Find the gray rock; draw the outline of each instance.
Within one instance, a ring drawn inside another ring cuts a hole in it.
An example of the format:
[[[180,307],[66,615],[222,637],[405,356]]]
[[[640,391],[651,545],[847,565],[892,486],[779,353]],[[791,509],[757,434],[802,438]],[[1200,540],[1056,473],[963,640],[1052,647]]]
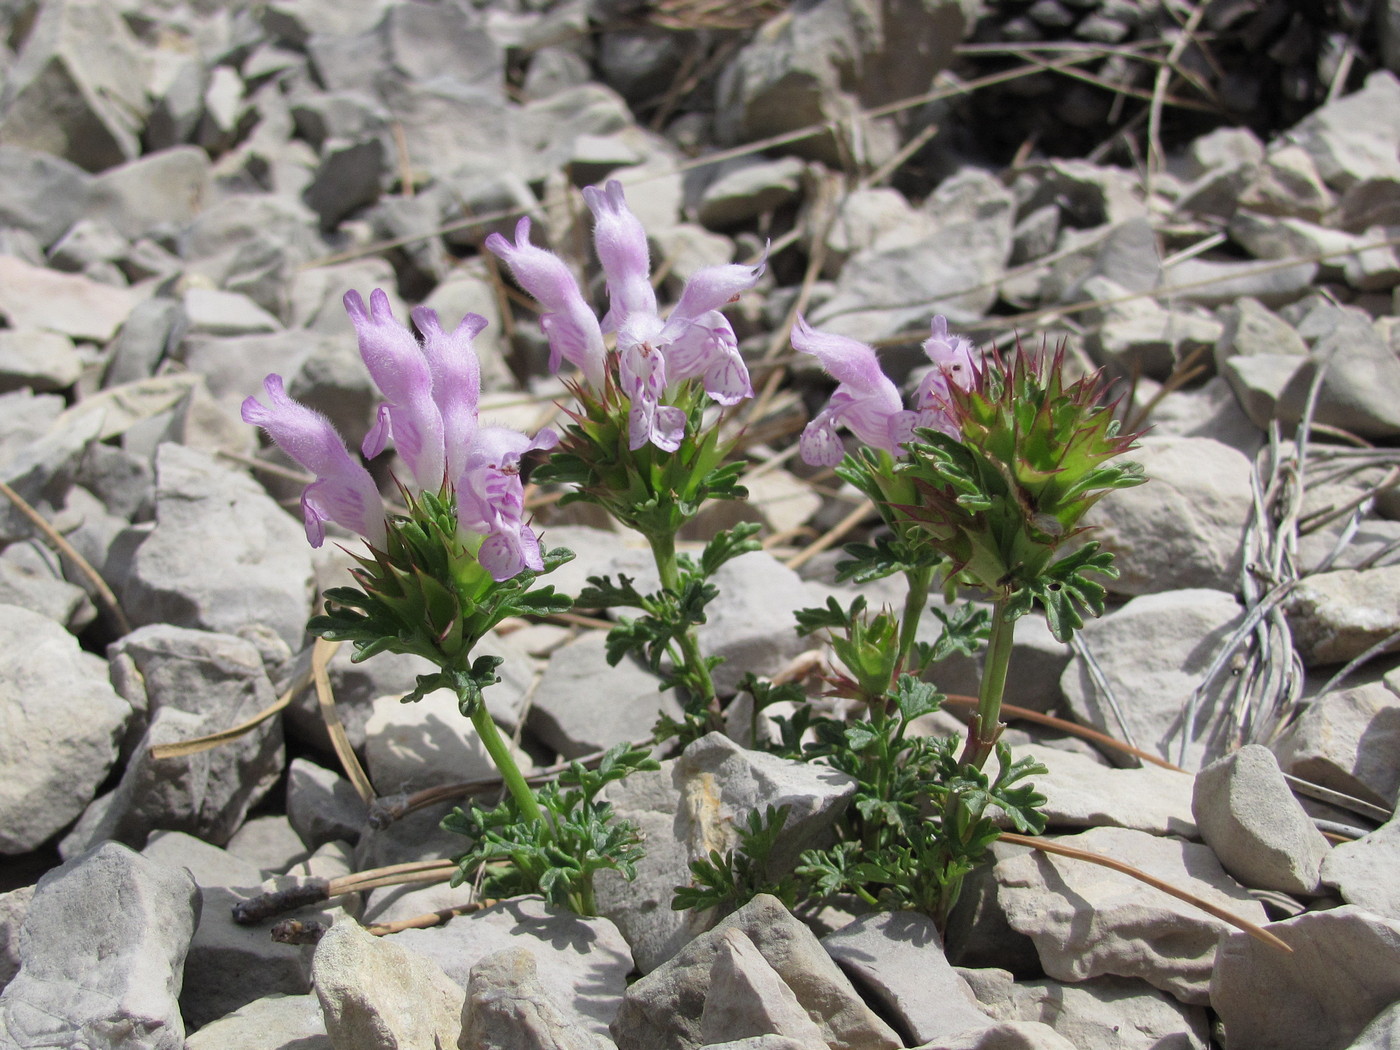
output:
[[[1192,813],[1192,776],[1147,763],[1136,769],[1118,769],[1102,765],[1084,756],[1055,748],[1033,744],[1015,749],[1014,758],[1034,758],[1049,769],[1030,781],[1047,800],[1040,808],[1053,828],[1121,827],[1153,834],[1195,838],[1198,832]]]
[[[563,45],[542,47],[532,54],[521,89],[521,98],[528,100],[536,100],[587,83],[592,77],[592,71],[587,60],[575,50]],[[609,85],[624,95],[628,94],[627,86],[618,82],[618,78],[608,69],[606,56],[608,41],[618,33],[608,33],[604,37],[600,64],[607,75]]]
[[[1228,872],[1249,887],[1310,896],[1318,892],[1319,874],[1330,847],[1292,794],[1273,754],[1262,745],[1248,745],[1202,769],[1196,776],[1192,807],[1203,840],[1211,847]]]
[[[205,150],[193,146],[181,146],[148,155],[103,172],[92,181],[86,214],[108,224],[129,240],[184,228],[202,209],[210,195],[210,160]]]
[[[1400,795],[1400,771],[1393,760],[1400,743],[1400,703],[1387,678],[1387,684],[1373,681],[1317,696],[1271,746],[1284,772],[1391,809]]]
[[[1374,176],[1394,175],[1400,167],[1397,151],[1400,146],[1400,119],[1394,116],[1400,103],[1400,82],[1392,72],[1381,70],[1368,76],[1363,88],[1321,107],[1290,130],[1289,138],[1303,148],[1315,162],[1318,172],[1330,187],[1343,191],[1359,180]]]
[[[1388,919],[1400,921],[1400,885],[1394,877],[1400,863],[1400,818],[1394,818],[1358,840],[1338,843],[1331,850],[1322,863],[1321,876],[1323,884],[1336,888],[1345,902],[1362,908]]]
[[[1391,1050],[1400,1045],[1400,1002],[1381,1011],[1365,1028],[1347,1050]]]
[[[968,17],[960,4],[932,1],[908,7],[874,2],[855,5],[827,2],[812,4],[748,43],[721,74],[716,101],[717,133],[725,145],[749,142],[802,128],[927,91],[936,73],[947,65]],[[869,148],[872,129],[843,124],[835,132],[806,138],[788,147],[803,155],[839,166],[842,155],[878,164],[881,152]]]
[[[83,589],[67,582],[59,576],[60,568],[31,546],[15,544],[0,552],[0,604],[21,607],[56,622],[75,634],[93,620],[96,612]]]
[[[7,774],[0,782],[0,854],[18,854],[34,849],[74,820],[105,778],[117,756],[117,743],[131,714],[131,706],[111,690],[102,660],[79,649],[76,639],[55,622],[30,610],[5,604],[0,607],[0,633],[23,644],[9,645],[0,654],[0,756]]]
[[[313,994],[297,995],[272,995],[252,1002],[206,1025],[187,1037],[184,1050],[334,1050],[326,1030],[319,1001]]]
[[[232,470],[211,455],[172,444],[162,444],[156,454],[157,485],[155,527],[136,549],[119,594],[124,609],[135,624],[167,623],[229,633],[260,624],[269,626],[294,649],[299,648],[310,607],[311,560],[301,526],[245,475]],[[212,563],[209,557],[209,536],[220,536],[220,557]]]
[[[678,830],[697,858],[718,847],[722,852],[740,845],[735,828],[744,824],[751,812],[763,813],[769,806],[791,808],[771,855],[769,875],[776,878],[791,870],[804,850],[824,844],[856,787],[855,779],[832,769],[743,748],[717,731],[691,743],[682,754],[675,768],[675,782],[683,797]]]
[[[279,321],[247,296],[240,293],[195,286],[188,289],[182,298],[188,336],[193,337],[205,336],[220,337],[243,336],[280,331],[281,325]]]
[[[311,852],[302,841],[286,816],[279,814],[265,814],[248,819],[230,838],[226,847],[229,853],[267,875],[284,874],[297,862],[305,860]]]
[[[1307,345],[1292,326],[1255,299],[1245,298],[1221,308],[1218,314],[1222,322],[1222,332],[1215,349],[1215,361],[1218,370],[1228,359],[1239,356],[1276,355],[1289,355],[1301,357],[1307,354]]]
[[[729,162],[713,168],[696,204],[696,219],[711,230],[721,230],[737,225],[796,200],[800,191],[805,165],[797,157],[784,157],[772,161],[752,158]]]
[[[494,1050],[530,1050],[537,1047],[549,1047],[558,1050],[600,1050],[608,1044],[599,1035],[576,1028],[538,977],[534,957],[528,949],[518,947],[495,952],[475,964],[471,970],[459,1044],[462,1048],[490,1047]]]
[[[1310,575],[1302,579],[1290,593],[1284,605],[1295,647],[1307,667],[1344,663],[1358,656],[1400,629],[1400,600],[1396,589],[1400,584],[1400,566],[1391,565],[1360,570],[1343,569]]]
[[[826,237],[827,256],[822,275],[830,278],[838,277],[846,260],[853,254],[871,249],[888,249],[911,245],[932,234],[934,226],[931,216],[911,205],[899,191],[884,187],[854,188],[840,198],[834,220]]]
[[[650,973],[711,925],[713,917],[690,910],[678,911],[671,909],[675,888],[689,882],[692,847],[681,835],[683,797],[673,776],[678,759],[663,762],[659,771],[641,771],[608,786],[606,793],[617,817],[635,822],[644,838],[646,853],[637,863],[637,878],[630,883],[614,872],[600,872],[594,883],[599,914],[608,918],[623,932],[639,973]]]
[[[880,1006],[883,1014],[916,1043],[926,1043],[991,1024],[990,1017],[979,1008],[971,989],[947,962],[941,937],[932,919],[913,911],[865,915],[822,939],[822,945],[832,957]]]
[[[523,155],[521,163],[512,169],[529,178],[539,178],[573,162],[578,156],[580,139],[595,141],[599,137],[613,136],[632,127],[634,122],[625,101],[610,89],[595,82],[565,90],[538,101],[527,103],[513,122]],[[582,151],[589,151],[586,141]]]
[[[1252,180],[1240,191],[1238,205],[1257,214],[1290,216],[1317,222],[1331,212],[1337,203],[1335,195],[1327,188],[1310,154],[1300,146],[1283,138],[1274,144],[1260,165],[1255,168]]]
[[[1224,1025],[1224,1034],[1231,1047],[1245,1048],[1287,1046],[1301,1050],[1344,1050],[1377,1015],[1400,999],[1400,922],[1381,918],[1354,906],[1345,906],[1327,911],[1311,912],[1269,925],[1268,929],[1294,949],[1290,955],[1239,932],[1222,937],[1211,987],[1211,1004]]]
[[[825,953],[813,933],[771,896],[761,895],[690,943],[673,959],[630,986],[610,1030],[620,1050],[688,1050],[702,1045],[701,1024],[709,987],[710,974],[726,931],[743,933],[792,992],[809,1017],[818,1024],[828,1047],[855,1050],[900,1047],[899,1037],[863,1003],[848,980]]]
[[[1141,227],[1137,221],[1146,217],[1141,181],[1136,174],[1117,166],[1101,165],[1078,159],[1057,159],[1026,168],[1035,188],[1023,206],[1027,211],[1052,203],[1059,205],[1069,226],[1084,229],[1106,225],[1113,227],[1132,225],[1138,228],[1130,235],[1136,238]],[[1145,290],[1135,277],[1119,281],[1134,290]],[[1154,249],[1149,254],[1152,267],[1156,266],[1156,253]],[[1148,271],[1139,270],[1137,276],[1144,276]],[[1139,267],[1147,262],[1139,260]]]
[[[1237,626],[1242,612],[1232,594],[1211,590],[1182,590],[1138,597],[1099,620],[1089,622],[1079,634],[1101,668],[1128,725],[1121,727],[1081,657],[1073,660],[1060,681],[1072,717],[1121,739],[1130,736],[1137,745],[1181,765],[1182,711],[1217,651]],[[1193,768],[1228,752],[1234,734],[1233,721],[1223,707],[1228,684],[1218,679],[1199,700],[1194,730],[1186,741],[1184,767]],[[1111,754],[1110,761],[1126,761]]]
[[[807,1013],[796,996],[749,938],[741,931],[731,928],[721,933],[709,975],[709,986],[700,1020],[700,1037],[705,1045],[722,1044],[741,1039],[773,1034],[787,1037],[809,1046],[824,1046],[823,1032]]]
[[[209,67],[201,55],[193,54],[173,59],[152,92],[153,104],[146,126],[144,138],[147,150],[152,153],[159,153],[189,142],[194,138],[204,113],[204,101],[210,75]]]
[[[265,883],[259,868],[218,847],[182,832],[155,832],[142,853],[153,861],[188,871],[198,885],[203,906],[185,960],[185,982],[180,995],[182,1014],[191,1025],[203,1026],[270,995],[304,995],[310,991],[309,951],[272,940],[266,925],[242,926],[233,921],[232,907],[269,889],[286,887],[293,880]],[[324,908],[301,908],[278,917],[330,923],[334,913]]]
[[[179,742],[237,725],[271,705],[275,698],[257,647],[241,638],[190,630],[169,625],[155,625],[132,632],[113,646],[112,660],[126,662],[132,672],[122,684],[124,695],[150,724],[143,741],[126,767],[117,787],[94,802],[60,846],[69,856],[107,837],[140,847],[153,829],[182,830],[216,843],[226,843],[248,811],[279,779],[284,759],[280,723],[268,720],[247,734],[216,748],[181,757],[157,759],[150,754],[151,745]]]
[[[21,963],[19,948],[23,923],[33,898],[36,886],[28,885],[0,894],[0,991],[10,982],[18,971]]]
[[[1106,976],[1070,984],[1052,980],[1014,981],[1010,972],[998,970],[962,971],[988,1013],[999,1020],[1045,1023],[1079,1050],[1206,1050],[1211,1045],[1205,1009],[1184,1005],[1140,980]]]
[[[1101,361],[1160,380],[1168,378],[1178,363],[1197,350],[1214,346],[1220,338],[1222,327],[1218,321],[1186,309],[1168,309],[1147,298],[1132,298],[1127,290],[1108,277],[1096,275],[1085,281],[1082,289],[1085,296],[1104,303],[1089,316],[1099,324],[1087,341],[1088,348]]]
[[[313,850],[329,842],[340,840],[352,842],[358,838],[367,818],[368,809],[347,778],[303,758],[294,758],[288,768],[287,795],[287,817],[306,847]]]
[[[82,275],[64,273],[35,266],[11,256],[0,256],[0,310],[14,330],[48,330],[80,340],[104,342],[112,336],[145,294],[141,291],[100,283]]]
[[[352,747],[362,749],[365,743],[365,726],[373,710],[374,701],[383,695],[404,696],[413,690],[418,675],[434,670],[425,658],[400,654],[382,653],[367,661],[353,663],[354,647],[342,645],[332,657],[328,670],[337,711]],[[314,690],[307,690],[297,696],[285,712],[290,736],[306,742],[328,754],[334,753]],[[311,649],[309,645],[299,653],[294,673],[304,673],[310,670]],[[333,580],[317,579],[317,590],[349,584],[349,579],[338,577]],[[324,555],[325,547],[317,555]]]
[[[466,994],[435,963],[385,938],[375,938],[352,919],[343,918],[328,930],[316,946],[312,976],[332,1046],[340,1050],[391,1050],[457,1046]]]
[[[532,696],[527,724],[531,733],[564,758],[576,758],[622,742],[644,740],[650,727],[655,725],[660,714],[679,719],[682,710],[673,690],[659,691],[657,677],[627,657],[612,668],[607,664],[605,632],[594,630],[554,651]]]
[[[48,261],[51,267],[66,272],[83,273],[96,280],[117,285],[127,283],[116,264],[127,256],[131,248],[130,242],[106,221],[84,218],[75,223],[51,248],[48,254]]]
[[[294,270],[326,253],[326,248],[317,233],[313,213],[294,198],[278,194],[240,194],[206,207],[184,230],[176,243],[180,256],[186,260],[188,273],[205,279],[210,286],[246,294],[266,310],[277,315]]]
[[[108,347],[109,359],[103,386],[110,387],[152,378],[161,360],[179,343],[184,331],[184,316],[180,304],[170,299],[155,298],[144,300],[133,307]]]
[[[1326,317],[1318,319],[1330,329],[1313,343],[1308,361],[1296,372],[1279,396],[1281,417],[1291,422],[1300,419],[1317,369],[1325,363],[1326,373],[1321,385],[1313,420],[1342,428],[1368,438],[1384,438],[1400,433],[1400,361],[1369,322],[1350,313],[1336,318]]]
[[[1318,265],[1310,261],[1286,265],[1276,262],[1235,262],[1193,258],[1179,263],[1171,269],[1168,281],[1160,291],[1162,295],[1171,295],[1206,306],[1222,305],[1250,296],[1269,306],[1279,306],[1293,301],[1310,291],[1316,279]]]
[[[469,719],[462,714],[454,690],[439,688],[413,703],[404,703],[400,694],[377,698],[365,726],[365,764],[372,783],[380,793],[410,792],[429,787],[497,777],[497,768]],[[528,755],[508,742],[518,766],[528,775],[534,769]]]
[[[930,236],[916,243],[885,248],[878,245],[850,257],[838,278],[834,295],[810,314],[813,327],[869,342],[927,321],[936,314],[945,314],[953,324],[970,322],[985,314],[997,297],[997,284],[1010,258],[1015,207],[1010,193],[993,176],[975,169],[966,169],[944,181],[922,206],[933,220]]]
[[[1058,980],[1076,981],[1105,974],[1140,978],[1187,1004],[1207,1004],[1217,940],[1231,925],[1120,872],[1077,859],[1028,851],[997,863],[994,873],[1009,924],[1034,941],[1046,974]],[[1057,837],[1055,841],[1122,861],[1256,923],[1267,921],[1263,907],[1226,873],[1207,846],[1116,828],[1098,828],[1077,835]]]
[[[460,987],[470,990],[472,968],[487,957],[511,948],[524,948],[533,955],[539,982],[548,989],[555,1006],[575,1030],[603,1036],[625,990],[632,965],[627,945],[613,924],[604,918],[584,918],[535,897],[520,897],[500,902],[470,915],[458,916],[443,925],[429,929],[411,929],[392,935],[392,942],[435,962]]]
[[[27,389],[0,395],[0,458],[0,469],[8,469],[10,462],[15,459],[33,443],[52,430],[65,408],[64,398],[54,394],[37,395]]]
[[[319,215],[323,229],[331,230],[356,211],[372,204],[378,199],[389,169],[388,159],[382,140],[376,137],[360,141],[333,141],[326,144],[320,165],[303,196],[305,203]]]
[[[1222,375],[1209,378],[1203,385],[1187,390],[1174,390],[1152,408],[1149,418],[1153,436],[1168,437],[1210,438],[1239,451],[1252,462],[1264,443],[1264,433],[1245,412],[1229,382]],[[1140,380],[1134,399],[1144,404],[1161,390],[1149,381]]]
[[[141,126],[150,109],[140,45],[116,9],[92,0],[62,0],[42,6],[8,74],[0,121],[0,137],[9,144],[54,153],[90,171],[99,171],[139,155]]]
[[[1307,359],[1294,354],[1261,354],[1231,357],[1221,365],[1221,371],[1233,390],[1243,410],[1254,425],[1263,431],[1279,414],[1278,403],[1284,392],[1291,387],[1295,376],[1307,365]]]
[[[48,872],[40,879],[26,917],[21,940],[21,970],[0,995],[0,1038],[16,1047],[110,1047],[117,1050],[183,1050],[185,1027],[178,1006],[186,952],[200,908],[197,887],[186,872],[153,862],[116,843],[106,843]]]
[[[41,248],[47,248],[61,237],[82,214],[93,177],[80,168],[44,150],[27,148],[7,142],[0,146],[0,226],[23,230],[34,235]]]
[[[726,661],[711,672],[716,688],[721,694],[734,692],[745,672],[770,677],[784,668],[790,660],[810,646],[808,640],[797,637],[793,628],[792,610],[806,606],[825,604],[822,590],[804,582],[798,574],[765,551],[754,551],[727,562],[712,579],[720,594],[706,609],[708,620],[696,630],[702,654],[721,657]]]
[[[938,1040],[919,1048],[919,1050],[1072,1050],[1082,1050],[1059,1035],[1049,1026],[1036,1022],[1014,1021],[1000,1021],[981,1029],[969,1030],[952,1037]]]

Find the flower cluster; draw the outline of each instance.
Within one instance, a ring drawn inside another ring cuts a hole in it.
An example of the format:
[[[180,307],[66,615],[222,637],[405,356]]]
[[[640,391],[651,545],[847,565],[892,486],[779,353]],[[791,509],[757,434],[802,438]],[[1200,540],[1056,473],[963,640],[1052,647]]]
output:
[[[617,380],[630,402],[628,444],[634,451],[649,442],[663,451],[676,452],[685,436],[686,412],[663,402],[669,389],[688,379],[700,378],[706,393],[720,405],[733,405],[753,393],[733,328],[719,309],[756,284],[765,267],[731,264],[706,267],[693,274],[668,317],[661,318],[651,281],[647,239],[642,225],[626,205],[621,184],[612,180],[602,189],[587,187],[582,194],[595,219],[595,248],[605,275],[609,309],[601,321],[588,305],[574,276],[560,258],[530,242],[530,219],[519,219],[513,244],[500,234],[489,235],[484,246],[506,262],[519,284],[546,309],[541,321],[551,349],[550,370],[557,371],[563,359],[581,370],[587,384],[595,391],[604,391],[612,374],[603,336],[615,332]]]
[[[839,385],[827,405],[805,428],[799,443],[803,460],[812,465],[837,466],[845,454],[836,427],[844,425],[864,443],[898,457],[920,427],[936,430],[956,439],[960,434],[952,411],[951,388],[967,389],[974,383],[978,367],[974,359],[972,342],[964,337],[949,334],[946,319],[941,314],[932,320],[932,336],[921,345],[933,364],[916,391],[915,408],[906,410],[896,386],[882,372],[873,347],[846,337],[815,331],[799,316],[791,336],[795,350],[815,356]]]
[[[385,292],[374,290],[368,308],[357,292],[346,293],[344,303],[357,333],[362,360],[385,399],[360,449],[367,458],[378,456],[392,439],[417,491],[428,493],[446,491],[455,494],[458,529],[480,539],[475,558],[496,581],[512,578],[524,569],[542,569],[538,540],[525,518],[519,464],[526,451],[552,448],[559,438],[548,429],[532,438],[504,427],[482,427],[479,422],[480,368],[472,343],[487,321],[468,313],[451,333],[443,329],[434,310],[418,307],[411,314],[422,341],[393,317]],[[327,417],[289,398],[280,376],[272,373],[264,382],[268,405],[249,396],[242,405],[243,421],[263,428],[289,456],[317,477],[302,495],[302,506],[308,539],[314,547],[324,543],[326,521],[332,521],[364,537],[375,548],[383,548],[387,538],[384,505],[369,471],[349,451]]]

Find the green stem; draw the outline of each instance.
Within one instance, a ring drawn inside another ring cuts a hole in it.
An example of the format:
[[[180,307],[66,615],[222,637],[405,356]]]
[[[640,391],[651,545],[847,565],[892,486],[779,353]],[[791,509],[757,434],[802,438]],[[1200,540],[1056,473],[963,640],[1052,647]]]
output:
[[[700,695],[695,698],[695,706],[701,711],[714,705],[716,699],[715,688],[707,665],[700,651],[693,625],[679,635],[678,642],[684,664],[699,688]],[[681,591],[680,576],[676,553],[674,533],[646,534],[663,588],[679,598]]]
[[[910,662],[920,621],[927,604],[933,573],[931,565],[905,572],[908,588],[901,623],[899,646],[899,668],[910,674]]]
[[[471,716],[471,720],[503,780],[520,810],[522,816],[531,821],[543,821],[545,817],[536,797],[511,754],[509,746],[502,736],[483,702],[478,702]]]
[[[980,769],[991,755],[1004,727],[999,720],[1014,637],[1014,618],[1008,615],[1009,597],[1002,597],[994,604],[990,634],[979,695],[979,702],[960,761]]]

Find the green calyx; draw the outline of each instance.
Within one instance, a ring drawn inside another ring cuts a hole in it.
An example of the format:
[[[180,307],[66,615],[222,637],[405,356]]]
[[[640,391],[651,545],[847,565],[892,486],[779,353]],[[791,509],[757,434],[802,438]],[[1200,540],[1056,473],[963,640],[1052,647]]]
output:
[[[1109,461],[1134,447],[1136,434],[1122,434],[1111,404],[1101,403],[1103,385],[1098,375],[1065,384],[1063,349],[1050,356],[1029,354],[1018,348],[1007,368],[999,361],[982,369],[971,389],[952,389],[952,410],[962,432],[959,438],[920,428],[905,460],[885,462],[871,453],[858,463],[904,535],[914,525],[951,561],[946,578],[982,588],[1009,601],[1012,616],[1028,610],[1034,598],[1044,601],[1052,630],[1063,640],[1082,624],[1076,605],[1101,613],[1106,592],[1084,573],[1114,576],[1110,556],[1093,545],[1074,542],[1085,530],[1080,521],[1089,508],[1108,491],[1135,486],[1146,480],[1138,463]]]
[[[648,537],[671,536],[696,515],[708,499],[745,499],[748,493],[738,482],[744,464],[727,463],[735,442],[720,440],[718,426],[705,426],[703,416],[708,400],[695,381],[678,384],[673,404],[687,414],[685,435],[678,450],[669,453],[648,443],[637,449],[629,449],[629,414],[631,405],[610,375],[606,389],[600,393],[580,386],[572,389],[580,408],[570,412],[573,421],[547,464],[537,467],[532,477],[538,482],[570,484],[577,487],[560,500],[561,505],[584,500],[601,506],[624,525]]]
[[[548,586],[531,590],[536,579],[572,559],[573,553],[561,547],[544,555],[542,572],[525,570],[508,580],[496,581],[475,559],[482,537],[460,531],[449,491],[404,495],[409,513],[388,518],[388,537],[383,549],[370,547],[368,555],[352,554],[359,567],[351,570],[358,586],[333,588],[325,592],[326,612],[311,619],[307,629],[329,640],[353,642],[357,662],[383,651],[421,655],[449,674],[473,672],[472,649],[492,628],[509,616],[567,612],[573,604]]]

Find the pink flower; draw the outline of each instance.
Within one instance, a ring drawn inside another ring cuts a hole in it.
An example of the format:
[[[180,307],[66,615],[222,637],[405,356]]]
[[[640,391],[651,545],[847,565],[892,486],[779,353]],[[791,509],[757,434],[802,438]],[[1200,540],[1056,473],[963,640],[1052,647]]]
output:
[[[332,521],[364,537],[373,546],[382,547],[386,540],[385,513],[379,492],[367,469],[351,455],[330,421],[325,416],[287,396],[281,376],[271,373],[263,381],[270,408],[251,396],[243,401],[241,412],[243,421],[263,428],[287,455],[318,478],[304,492],[301,501],[307,537],[313,547],[320,547],[325,539],[325,521]]]
[[[563,358],[581,370],[588,384],[596,389],[602,389],[605,382],[605,351],[602,331],[597,318],[584,299],[575,278],[557,256],[532,244],[529,239],[531,224],[528,217],[521,217],[516,228],[516,240],[513,245],[498,233],[492,233],[483,244],[508,265],[520,285],[546,308],[541,323],[551,348],[550,370],[557,371]]]
[[[836,431],[838,426],[845,426],[866,444],[899,455],[899,439],[908,421],[898,390],[882,372],[874,348],[850,338],[815,331],[799,315],[794,326],[791,342],[795,350],[816,356],[827,372],[839,382],[826,407],[805,428],[800,440],[800,452],[804,461],[813,465],[836,466],[844,456],[844,447]]]
[[[609,308],[601,323],[588,312],[575,281],[562,262],[549,253],[528,244],[528,222],[523,220],[514,246],[498,235],[486,238],[486,247],[507,262],[521,285],[555,314],[545,316],[544,325],[552,350],[551,369],[556,369],[560,356],[580,366],[593,389],[602,389],[602,359],[576,352],[580,332],[597,333],[617,332],[618,375],[622,389],[632,402],[629,418],[629,447],[636,449],[649,442],[666,451],[678,449],[686,423],[681,410],[661,404],[667,388],[678,382],[699,377],[707,394],[719,404],[732,405],[753,393],[747,369],[739,353],[735,333],[720,308],[754,286],[765,268],[763,260],[755,266],[723,265],[700,269],[686,284],[679,302],[665,319],[661,318],[652,286],[646,236],[640,222],[627,207],[620,182],[610,181],[604,188],[586,187],[582,193],[595,218],[595,248],[605,275]],[[570,322],[565,326],[553,321],[567,300]],[[596,379],[590,370],[596,364],[601,374]]]
[[[559,437],[553,430],[543,430],[534,439],[505,427],[487,427],[479,431],[457,488],[458,526],[486,537],[477,553],[478,562],[498,581],[511,578],[526,568],[539,572],[543,567],[537,536],[524,519],[523,485],[519,473],[520,460],[527,451],[553,448]]]
[[[442,414],[433,396],[433,378],[426,358],[414,334],[393,317],[387,296],[380,288],[371,293],[369,312],[357,291],[346,292],[344,304],[357,333],[362,360],[387,401],[379,406],[376,424],[365,437],[361,451],[370,459],[382,452],[391,436],[419,489],[434,491],[442,486],[446,475],[445,442]]]
[[[975,381],[977,366],[972,342],[964,336],[949,336],[946,317],[937,314],[932,321],[932,335],[921,345],[934,365],[922,380],[917,390],[914,427],[938,430],[956,439],[961,432],[951,412],[950,386],[969,390]]]

